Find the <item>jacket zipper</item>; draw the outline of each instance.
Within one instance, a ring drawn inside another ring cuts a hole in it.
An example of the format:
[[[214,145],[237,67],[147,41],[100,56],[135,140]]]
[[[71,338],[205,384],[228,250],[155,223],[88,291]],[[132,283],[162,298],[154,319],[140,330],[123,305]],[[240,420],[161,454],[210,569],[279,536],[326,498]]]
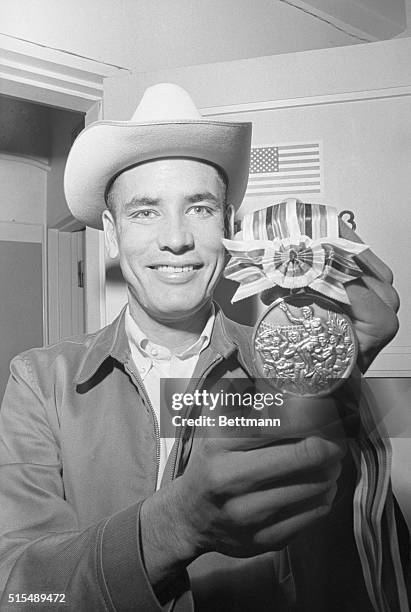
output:
[[[174,445],[172,461],[171,480],[175,478],[176,467],[178,450],[182,433],[183,428],[179,428],[178,436],[176,437]],[[203,373],[197,384],[192,391],[193,392],[199,389],[209,374],[216,364],[221,362],[224,358],[220,355],[214,359],[208,367]]]
[[[154,425],[154,429],[156,444],[156,466],[155,485],[155,489],[157,489],[158,477],[159,476],[160,458],[161,447],[160,432],[158,420],[152,404],[143,383],[138,374],[136,375],[133,370],[129,368],[127,364],[125,364],[125,368],[131,376],[136,385],[141,392],[147,403],[150,409],[153,419]]]

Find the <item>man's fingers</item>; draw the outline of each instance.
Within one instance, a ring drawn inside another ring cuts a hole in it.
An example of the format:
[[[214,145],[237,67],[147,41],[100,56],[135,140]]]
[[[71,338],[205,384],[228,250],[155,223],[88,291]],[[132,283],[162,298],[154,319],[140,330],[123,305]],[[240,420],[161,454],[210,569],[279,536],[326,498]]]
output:
[[[236,498],[230,499],[224,507],[224,511],[231,521],[241,529],[249,529],[271,525],[275,522],[282,521],[287,517],[300,514],[301,512],[320,505],[327,504],[333,499],[337,490],[336,480],[339,474],[339,470],[328,479],[286,486],[258,491]]]
[[[318,473],[329,475],[340,462],[345,452],[345,445],[343,441],[333,441],[313,436],[312,437],[268,447],[233,453],[225,458],[225,473],[216,474],[213,488],[215,492],[225,494],[229,488],[232,494],[265,488],[285,480],[300,478],[302,474],[306,474],[308,478],[316,479]]]
[[[393,273],[386,263],[376,256],[371,249],[367,249],[355,257],[355,260],[364,272],[389,284],[393,284]]]
[[[253,546],[261,553],[284,548],[287,544],[301,532],[327,515],[330,511],[335,492],[331,491],[328,497],[316,502],[314,497],[314,502],[311,507],[260,530],[253,538]]]
[[[314,397],[296,397],[288,396],[285,400],[283,406],[279,406],[264,413],[264,417],[278,419],[281,426],[260,428],[254,425],[231,427],[225,437],[225,431],[221,430],[224,437],[206,439],[196,438],[195,446],[207,445],[205,452],[207,456],[217,452],[238,452],[267,447],[292,440],[301,439],[313,436],[329,437],[335,439],[345,438],[345,418],[342,418],[336,401],[332,396]],[[260,418],[261,414],[255,411],[247,414],[244,418]],[[263,388],[260,384],[259,391]]]
[[[355,259],[363,270],[367,273],[387,283],[392,284],[393,280],[393,273],[389,267],[369,249],[367,249],[355,257]],[[361,243],[365,242],[341,219],[339,219],[339,234],[341,238],[344,238],[353,242]]]
[[[361,278],[361,280],[368,289],[373,292],[388,306],[392,309],[394,313],[397,313],[399,308],[400,302],[398,294],[391,284],[387,282],[379,280],[375,276],[371,276],[368,274],[364,274]],[[346,286],[346,290],[349,286],[349,282]]]
[[[350,305],[344,308],[355,323],[356,321],[356,329],[359,340],[361,344],[361,332],[372,335],[379,334],[378,337],[385,338],[389,341],[395,334],[398,328],[398,323],[393,306],[387,302],[395,300],[393,293],[389,300],[388,293],[380,289],[384,296],[380,295],[375,291],[370,289],[361,279],[357,279],[345,285],[346,290],[350,301]]]

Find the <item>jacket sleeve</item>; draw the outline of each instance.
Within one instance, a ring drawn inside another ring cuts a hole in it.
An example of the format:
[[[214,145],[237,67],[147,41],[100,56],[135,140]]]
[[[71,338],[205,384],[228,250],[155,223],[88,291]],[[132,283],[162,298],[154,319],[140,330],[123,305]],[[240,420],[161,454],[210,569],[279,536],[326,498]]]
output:
[[[0,413],[0,594],[0,608],[3,612],[15,610],[17,605],[11,601],[18,594],[60,595],[66,603],[27,602],[22,609],[58,609],[82,611],[127,611],[156,612],[163,609],[155,596],[145,571],[140,544],[139,525],[139,513],[141,501],[84,529],[79,529],[75,510],[65,499],[60,448],[49,424],[44,406],[45,400],[30,371],[30,361],[18,356],[11,364],[11,374]],[[177,606],[180,611],[189,608]],[[184,587],[176,585],[181,592]]]

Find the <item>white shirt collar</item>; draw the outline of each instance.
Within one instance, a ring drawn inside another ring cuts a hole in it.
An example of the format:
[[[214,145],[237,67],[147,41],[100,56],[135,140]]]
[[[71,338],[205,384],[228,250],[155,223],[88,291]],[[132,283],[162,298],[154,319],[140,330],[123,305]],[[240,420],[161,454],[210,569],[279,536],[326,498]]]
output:
[[[127,307],[125,315],[125,331],[132,351],[133,357],[139,355],[138,361],[142,357],[147,366],[147,361],[151,362],[160,360],[169,359],[173,356],[181,360],[200,354],[209,345],[214,324],[215,318],[215,308],[213,303],[211,312],[208,320],[199,338],[193,344],[183,351],[173,355],[169,349],[163,346],[151,342],[147,336],[141,329],[131,315],[129,307]]]

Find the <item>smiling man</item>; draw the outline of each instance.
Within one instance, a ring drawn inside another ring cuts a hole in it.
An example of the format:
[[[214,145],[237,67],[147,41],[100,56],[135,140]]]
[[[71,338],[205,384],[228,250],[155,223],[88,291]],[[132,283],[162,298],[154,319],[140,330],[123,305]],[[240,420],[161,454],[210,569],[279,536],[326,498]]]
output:
[[[228,320],[211,298],[224,266],[223,236],[229,234],[234,212],[241,204],[247,184],[250,150],[251,124],[203,120],[188,94],[176,85],[162,84],[147,89],[130,122],[100,121],[88,127],[75,141],[66,166],[65,193],[73,214],[86,225],[104,230],[109,257],[119,258],[128,293],[128,304],[113,323],[94,334],[26,352],[14,359],[1,413],[0,566],[1,611],[14,610],[17,602],[32,610],[55,607],[76,611],[225,611],[401,611],[392,566],[383,570],[388,589],[381,600],[382,585],[371,583],[357,546],[352,513],[357,471],[345,441],[312,431],[314,414],[326,407],[327,422],[341,431],[340,407],[352,406],[353,397],[318,399],[300,419],[286,418],[270,440],[255,438],[201,438],[188,429],[174,439],[160,436],[160,379],[169,377],[198,380],[196,391],[212,381],[252,379],[251,329]],[[346,287],[351,300],[351,317],[360,341],[359,366],[364,370],[396,331],[398,302],[387,267],[369,251],[363,262],[365,276]],[[383,529],[384,543],[396,546],[395,531]]]

